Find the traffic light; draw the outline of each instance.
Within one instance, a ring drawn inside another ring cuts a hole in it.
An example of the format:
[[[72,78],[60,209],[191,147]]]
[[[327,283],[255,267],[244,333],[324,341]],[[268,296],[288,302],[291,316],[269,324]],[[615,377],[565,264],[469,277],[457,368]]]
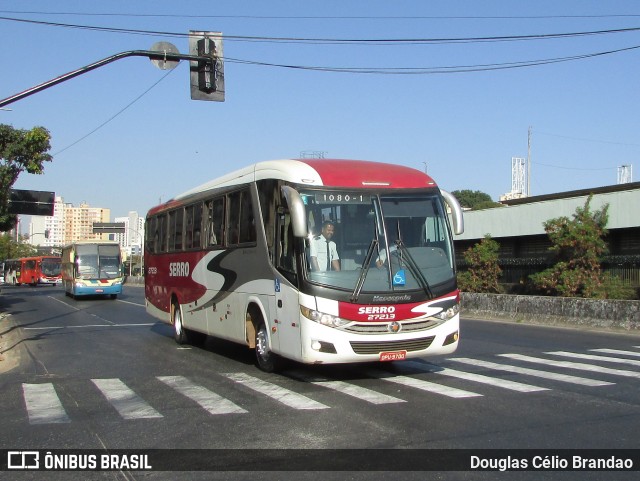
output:
[[[224,101],[225,92],[224,83],[224,68],[222,44],[222,36],[221,32],[212,32],[190,31],[189,36],[189,54],[193,56],[206,57],[211,60],[190,60],[190,76],[191,98],[195,100]]]

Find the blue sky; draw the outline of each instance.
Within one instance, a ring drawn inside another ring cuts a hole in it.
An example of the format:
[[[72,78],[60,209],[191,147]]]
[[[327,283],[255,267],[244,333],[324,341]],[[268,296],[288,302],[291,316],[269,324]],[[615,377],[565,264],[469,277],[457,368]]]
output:
[[[108,2],[0,0],[0,17],[78,25],[187,34],[189,30],[222,31],[224,36],[226,102],[192,102],[189,92],[189,70],[186,61],[170,72],[157,69],[145,57],[120,60],[7,106],[11,111],[0,111],[0,122],[27,129],[40,124],[51,131],[53,159],[42,176],[22,174],[15,188],[54,191],[68,202],[111,208],[113,218],[134,210],[144,215],[149,208],[203,182],[256,161],[297,157],[304,151],[323,151],[327,157],[376,160],[425,169],[446,190],[468,189],[484,191],[496,199],[511,188],[511,157],[527,157],[527,132],[531,126],[532,195],[615,184],[619,165],[633,164],[639,181],[640,129],[639,103],[640,31],[510,41],[348,44],[259,42],[229,37],[374,40],[478,38],[562,34],[640,28],[640,2],[629,1],[422,1],[334,0],[312,1],[218,1],[113,0]],[[126,50],[147,50],[157,41],[169,41],[188,54],[187,36],[127,34],[0,20],[0,98],[5,98],[70,71]],[[458,72],[403,75],[341,73],[242,64],[233,60],[304,66],[355,68],[436,68]],[[534,61],[596,54],[620,49],[624,52],[529,67],[461,72],[459,67]]]

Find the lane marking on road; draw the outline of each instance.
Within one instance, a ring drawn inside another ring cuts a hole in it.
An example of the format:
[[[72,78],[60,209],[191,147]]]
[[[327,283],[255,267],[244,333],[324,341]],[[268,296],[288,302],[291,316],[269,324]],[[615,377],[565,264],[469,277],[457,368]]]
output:
[[[627,359],[607,356],[590,355],[588,354],[573,353],[564,351],[556,351],[554,352],[547,352],[544,354],[554,355],[573,358],[597,361],[618,363],[631,365],[634,366],[640,366],[640,360]]]
[[[196,384],[182,376],[157,376],[157,379],[174,389],[181,394],[194,401],[211,414],[247,413],[248,412],[231,401],[222,397],[202,386]]]
[[[600,352],[608,354],[615,354],[640,357],[640,352],[612,349],[606,349],[602,348],[604,349],[592,349],[589,351],[596,352]]]
[[[124,419],[133,419],[162,418],[163,416],[147,403],[128,387],[119,379],[92,379],[93,383],[102,393]]]
[[[89,324],[85,325],[65,326],[36,327],[23,327],[22,330],[41,330],[64,329],[80,329],[84,328],[107,327],[139,327],[152,326],[156,323],[127,323],[125,324]]]
[[[70,423],[70,419],[61,403],[52,383],[34,384],[22,383],[23,396],[28,414],[30,424]]]
[[[366,388],[342,381],[313,377],[298,371],[287,371],[285,374],[305,382],[333,390],[341,393],[376,405],[383,404],[402,403],[407,401]]]
[[[400,364],[400,367],[407,367],[426,372],[452,377],[502,388],[519,392],[530,392],[545,391],[550,389],[532,385],[478,374],[441,367],[433,364],[413,361],[408,361]]]
[[[372,371],[368,371],[367,374],[371,377],[398,384],[414,388],[428,392],[454,398],[460,398],[481,397],[484,395],[451,387],[435,383],[414,378],[405,376],[394,376],[387,373]]]
[[[145,307],[145,304],[135,303],[137,302],[128,301],[120,299],[117,299],[117,302],[133,305],[140,307]]]
[[[600,386],[613,385],[614,383],[575,376],[570,375],[532,369],[510,365],[501,364],[485,361],[467,358],[451,358],[447,360],[485,368],[521,374],[557,381],[570,383],[594,387]]]
[[[564,368],[581,370],[628,377],[640,378],[640,372],[638,372],[602,367],[590,364],[580,363],[565,361],[558,361],[547,359],[517,354],[500,354],[497,356],[505,357],[521,361],[537,363]]]
[[[73,306],[66,302],[53,296],[49,295],[47,297],[74,310],[76,311],[80,311],[80,309],[74,306]]]
[[[328,406],[313,400],[305,396],[276,385],[242,373],[222,373],[222,375],[255,391],[265,395],[290,407],[302,410],[311,410],[328,409]]]

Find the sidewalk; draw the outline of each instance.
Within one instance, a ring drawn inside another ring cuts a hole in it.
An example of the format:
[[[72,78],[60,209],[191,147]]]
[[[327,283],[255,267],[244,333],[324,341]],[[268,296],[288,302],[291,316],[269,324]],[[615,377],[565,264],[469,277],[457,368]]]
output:
[[[10,314],[0,311],[0,374],[6,373],[18,366],[19,362],[18,363],[19,356],[16,350],[20,341],[17,335],[17,329],[13,329]]]

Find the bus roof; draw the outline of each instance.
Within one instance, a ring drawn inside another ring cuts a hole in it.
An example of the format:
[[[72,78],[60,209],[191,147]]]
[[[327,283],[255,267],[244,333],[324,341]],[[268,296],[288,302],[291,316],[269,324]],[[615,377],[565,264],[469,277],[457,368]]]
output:
[[[436,187],[435,181],[425,173],[419,170],[400,165],[360,160],[330,159],[284,159],[259,162],[207,182],[177,196],[162,206],[167,207],[174,203],[179,204],[180,200],[213,189],[233,186],[264,179],[277,179],[311,187],[318,186],[328,186],[334,188],[367,188],[394,189]]]
[[[66,245],[62,247],[65,248],[70,248],[71,246],[80,245],[94,244],[103,245],[120,245],[118,241],[108,240],[90,240],[84,239],[86,240],[77,240]]]

